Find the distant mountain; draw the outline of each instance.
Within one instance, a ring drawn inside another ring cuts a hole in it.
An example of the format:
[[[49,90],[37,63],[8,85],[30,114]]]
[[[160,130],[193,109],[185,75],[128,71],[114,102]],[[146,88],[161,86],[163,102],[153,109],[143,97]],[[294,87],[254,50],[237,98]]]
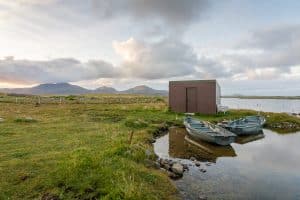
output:
[[[138,86],[122,91],[117,91],[115,88],[103,86],[98,88],[94,90],[85,89],[85,88],[67,83],[48,83],[46,84],[41,84],[37,86],[30,88],[14,88],[10,89],[6,88],[0,89],[0,92],[6,93],[25,94],[33,94],[37,95],[42,94],[58,94],[62,95],[73,94],[86,94],[90,93],[101,94],[134,94],[155,95],[167,95],[168,93],[167,91],[163,90],[156,90],[147,86],[143,85]]]
[[[33,94],[82,94],[89,93],[91,92],[87,89],[83,88],[79,86],[74,85],[67,83],[54,83],[49,84],[42,84],[35,87],[31,88],[30,93]]]
[[[145,85],[142,85],[138,86],[131,88],[127,90],[121,91],[121,93],[126,94],[138,94],[155,95],[166,95],[169,93],[165,90],[156,90]]]
[[[50,83],[48,84],[41,84],[37,86],[30,88],[22,88],[4,89],[0,89],[0,92],[10,93],[25,94],[83,94],[90,93],[90,90],[83,88],[79,86],[74,85],[67,83]]]
[[[0,92],[5,93],[9,93],[24,94],[30,94],[30,89],[32,88],[2,88],[1,87]]]
[[[119,92],[114,88],[105,86],[101,86],[103,87],[100,87],[94,90],[93,93],[106,94],[115,94]]]

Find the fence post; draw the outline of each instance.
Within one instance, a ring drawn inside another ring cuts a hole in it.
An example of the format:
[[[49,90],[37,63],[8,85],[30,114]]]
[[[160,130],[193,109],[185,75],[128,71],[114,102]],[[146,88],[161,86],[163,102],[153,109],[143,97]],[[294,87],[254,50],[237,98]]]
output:
[[[131,131],[130,135],[129,144],[130,145],[131,145],[134,131]]]

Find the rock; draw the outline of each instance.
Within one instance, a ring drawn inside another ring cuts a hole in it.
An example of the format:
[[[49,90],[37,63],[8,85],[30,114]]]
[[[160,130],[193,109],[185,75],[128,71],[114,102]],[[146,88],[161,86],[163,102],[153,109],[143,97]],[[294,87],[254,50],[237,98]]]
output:
[[[185,170],[189,170],[188,165],[187,164],[183,164],[183,169]]]
[[[170,170],[170,165],[168,160],[166,159],[161,159],[159,160],[160,166],[161,167],[167,170]]]
[[[201,164],[199,161],[196,161],[195,164],[198,168]]]
[[[182,177],[182,174],[177,174],[173,172],[169,171],[167,171],[168,175],[171,179],[177,179]]]
[[[174,174],[182,175],[184,171],[183,165],[180,163],[177,162],[173,164],[171,168],[172,172],[176,173]]]
[[[149,140],[150,143],[155,143],[157,141],[153,138],[152,138],[150,139]]]
[[[0,118],[0,123],[5,121],[4,120],[3,118]]]
[[[164,169],[169,170],[171,169],[171,167],[168,163],[164,163],[162,166]]]
[[[211,163],[206,163],[206,166],[211,166]]]
[[[195,161],[197,159],[195,157],[191,157],[190,159],[191,161]]]
[[[155,162],[153,166],[154,168],[159,169],[160,169],[160,163],[159,162]]]
[[[159,162],[160,165],[163,165],[165,162],[165,160],[161,158],[160,158],[158,162]]]
[[[29,175],[22,175],[20,178],[20,180],[24,181],[28,179],[29,177]]]
[[[205,173],[206,171],[206,169],[200,169],[201,172]]]
[[[199,195],[198,199],[201,200],[207,200],[207,197],[203,195]]]
[[[152,154],[152,152],[148,149],[146,149],[145,152],[146,156],[150,157]]]

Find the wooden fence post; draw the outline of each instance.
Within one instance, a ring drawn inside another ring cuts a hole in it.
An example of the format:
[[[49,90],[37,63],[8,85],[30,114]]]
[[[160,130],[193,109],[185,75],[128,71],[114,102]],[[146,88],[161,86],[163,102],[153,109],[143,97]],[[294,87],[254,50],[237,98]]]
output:
[[[134,131],[131,131],[130,135],[129,144],[130,145],[131,145]]]

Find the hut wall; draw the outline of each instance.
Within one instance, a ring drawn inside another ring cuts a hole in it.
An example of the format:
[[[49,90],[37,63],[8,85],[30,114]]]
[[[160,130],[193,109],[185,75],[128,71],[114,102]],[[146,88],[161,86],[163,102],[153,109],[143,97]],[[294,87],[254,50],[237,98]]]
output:
[[[217,97],[220,89],[215,80],[199,80],[197,81],[171,81],[169,84],[169,106],[173,111],[178,112],[190,112],[208,114],[215,114],[217,109]]]

